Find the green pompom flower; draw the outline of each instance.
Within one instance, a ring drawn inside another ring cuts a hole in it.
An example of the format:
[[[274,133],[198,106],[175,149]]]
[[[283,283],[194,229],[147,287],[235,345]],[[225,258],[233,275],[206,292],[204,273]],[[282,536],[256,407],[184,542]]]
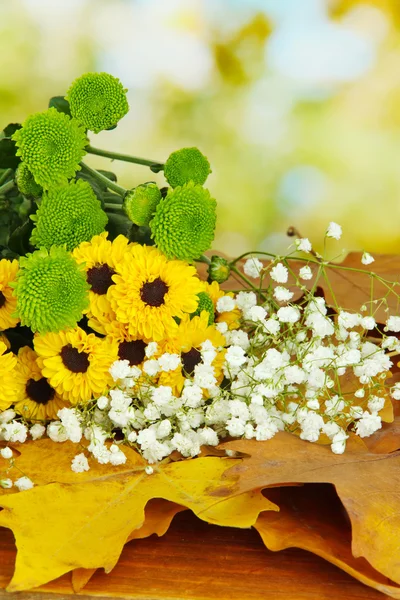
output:
[[[209,282],[215,281],[220,284],[223,283],[229,279],[231,270],[229,263],[225,258],[215,255],[211,257],[211,261],[208,270],[209,277],[208,278]]]
[[[126,97],[126,90],[118,79],[107,73],[87,73],[76,79],[71,85],[67,93],[66,98],[68,100],[72,116],[74,117],[88,129],[96,133],[114,127],[118,122],[129,110],[129,106]]]
[[[33,332],[45,333],[50,332],[57,332],[66,328],[75,327],[77,322],[82,318],[82,314],[89,304],[88,286],[83,266],[79,266],[73,258],[63,247],[52,247],[49,252],[45,250],[39,250],[20,259],[20,267],[14,287],[14,294],[17,298],[17,312],[22,324],[31,328]]]
[[[205,292],[199,292],[198,297],[199,301],[197,310],[190,315],[192,319],[195,316],[200,316],[202,311],[206,311],[209,315],[208,320],[208,325],[212,325],[215,319],[214,306],[213,302],[209,294]]]
[[[172,153],[167,160],[164,166],[164,175],[171,187],[181,186],[192,181],[196,184],[203,185],[211,172],[209,160],[201,153],[199,149],[195,147],[179,149]]]
[[[153,183],[149,183],[140,185],[129,191],[124,200],[124,209],[129,219],[138,226],[147,226],[155,212],[157,206],[161,199],[161,192],[157,185]]]
[[[154,216],[150,223],[153,239],[160,250],[170,259],[175,258],[182,260],[191,261],[200,257],[202,253],[209,249],[213,240],[216,221],[216,202],[210,195],[209,191],[191,182],[185,185],[169,191],[166,197],[159,202]]]
[[[17,186],[19,190],[24,196],[36,198],[40,197],[43,193],[43,189],[41,185],[37,184],[31,172],[25,163],[21,162],[18,167],[15,175],[15,179]]]
[[[54,245],[60,246],[65,245],[67,250],[72,250],[84,241],[90,241],[92,237],[103,232],[108,220],[106,213],[102,210],[100,202],[89,183],[80,179],[52,189],[43,195],[38,211],[31,218],[35,224],[30,240],[34,246],[48,249]]]
[[[84,149],[87,144],[85,132],[82,126],[78,122],[67,115],[59,112],[53,107],[43,112],[34,114],[28,117],[21,128],[14,133],[12,137],[18,148],[17,153],[31,172],[37,184],[47,189],[66,182],[70,178],[80,169],[79,163],[86,153]]]

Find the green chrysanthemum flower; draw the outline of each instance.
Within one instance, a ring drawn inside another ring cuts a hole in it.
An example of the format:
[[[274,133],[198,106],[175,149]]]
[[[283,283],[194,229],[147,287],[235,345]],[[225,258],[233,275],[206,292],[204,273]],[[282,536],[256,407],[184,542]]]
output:
[[[18,147],[17,154],[24,161],[31,172],[36,182],[45,189],[64,183],[80,169],[79,163],[85,154],[85,148],[87,141],[83,127],[76,121],[65,114],[59,112],[53,107],[43,112],[34,114],[28,117],[21,128],[14,133],[12,137]]]
[[[121,118],[128,112],[129,106],[126,97],[126,90],[118,79],[107,73],[88,73],[83,75],[74,81],[68,90],[66,98],[68,100],[72,116],[74,117],[88,129],[96,133],[110,128],[116,125]]]
[[[108,220],[106,213],[102,210],[100,202],[89,183],[80,179],[52,189],[44,193],[37,213],[30,218],[36,223],[30,240],[33,245],[40,248],[49,248],[54,245],[60,246],[65,245],[67,250],[72,250],[84,241],[90,241],[92,237],[103,232]]]
[[[191,317],[200,316],[201,312],[206,311],[209,316],[208,321],[208,325],[212,325],[214,321],[215,317],[214,312],[214,305],[210,295],[205,292],[200,292],[198,295],[199,302],[197,310],[191,314]]]
[[[157,185],[153,183],[140,185],[129,191],[124,200],[124,210],[131,221],[137,225],[142,226],[147,226],[155,212],[157,206],[161,199],[161,193]]]
[[[82,318],[82,313],[89,306],[88,286],[83,267],[78,265],[71,255],[62,247],[52,247],[49,252],[45,250],[39,250],[20,259],[20,267],[14,287],[14,294],[17,298],[17,313],[21,320],[21,324],[30,327],[32,331],[41,333],[56,332],[69,327],[75,327],[76,323]]]
[[[181,186],[192,181],[196,184],[203,185],[211,172],[209,160],[201,153],[199,149],[195,147],[181,149],[172,153],[167,160],[164,167],[164,175],[171,187]]]
[[[228,280],[230,276],[231,269],[229,263],[225,258],[215,255],[211,257],[211,262],[208,268],[209,280],[210,282],[215,281],[220,284]]]
[[[213,239],[216,222],[216,202],[210,195],[209,191],[191,182],[185,185],[169,191],[166,197],[159,202],[154,216],[150,223],[153,238],[157,246],[167,257],[190,261],[200,257],[211,245]]]
[[[43,189],[41,185],[37,184],[31,172],[25,163],[21,162],[18,167],[16,172],[15,179],[18,188],[21,193],[26,196],[29,197],[37,198],[41,196],[43,192]]]

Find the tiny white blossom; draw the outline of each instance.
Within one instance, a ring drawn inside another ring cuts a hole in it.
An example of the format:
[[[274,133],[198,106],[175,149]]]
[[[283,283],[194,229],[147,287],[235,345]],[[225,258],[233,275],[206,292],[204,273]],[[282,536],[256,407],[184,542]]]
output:
[[[125,464],[127,459],[126,455],[123,453],[119,447],[113,444],[110,448],[110,452],[109,461],[113,466],[118,466],[122,464]],[[116,447],[116,450],[113,449]]]
[[[52,421],[47,427],[47,434],[50,439],[55,442],[63,442],[68,439],[68,435],[66,431],[64,426],[62,425],[61,421]]]
[[[267,319],[264,323],[263,326],[266,331],[272,335],[276,335],[279,332],[280,328],[280,324],[278,320],[273,318],[269,318],[271,319]]]
[[[214,446],[218,445],[219,441],[216,431],[209,427],[205,427],[202,429],[198,430],[199,437],[200,441],[201,444]]]
[[[386,331],[400,332],[400,317],[398,316],[389,316],[389,317],[386,322],[385,332]]]
[[[158,358],[158,362],[162,371],[166,372],[173,371],[181,364],[181,360],[179,355],[177,354],[164,353],[163,355]]]
[[[126,360],[118,360],[113,363],[110,368],[109,371],[114,381],[128,377],[130,372],[130,368],[129,361],[125,359]]]
[[[299,269],[299,277],[303,280],[308,280],[312,279],[313,274],[311,268],[307,265]]]
[[[260,322],[264,321],[264,320],[267,315],[267,311],[261,306],[254,306],[248,310],[245,314],[245,318],[250,321],[256,322]]]
[[[400,382],[397,382],[391,389],[391,394],[392,398],[396,400],[400,400]]]
[[[157,375],[160,369],[160,367],[158,361],[154,359],[146,360],[143,364],[143,369],[144,373],[151,377]]]
[[[17,442],[23,443],[26,441],[27,437],[28,430],[26,426],[16,421],[12,421],[7,423],[3,426],[2,431],[3,436],[6,441]]]
[[[362,438],[364,437],[368,437],[374,433],[382,427],[381,417],[375,414],[372,414],[367,411],[365,411],[362,416],[357,422],[355,429],[356,433]]]
[[[230,312],[235,308],[236,304],[235,300],[231,296],[225,295],[218,299],[216,307],[219,313]]]
[[[262,270],[263,268],[263,263],[258,259],[254,257],[248,259],[245,263],[243,267],[244,273],[248,276],[255,279],[259,278]]]
[[[361,259],[362,264],[367,265],[371,264],[375,260],[373,256],[367,252],[364,252]]]
[[[336,223],[334,222],[330,222],[327,229],[326,234],[327,237],[332,238],[338,240],[341,238],[342,232],[342,227]]]
[[[300,318],[300,312],[298,308],[291,306],[286,307],[281,307],[277,312],[277,316],[280,322],[287,323],[293,323],[297,322]]]
[[[372,330],[376,327],[376,323],[375,319],[371,316],[367,316],[362,318],[360,323],[363,328],[367,330]]]
[[[301,238],[295,240],[295,243],[297,250],[307,253],[311,253],[312,247],[311,243],[308,238]]]
[[[172,398],[172,388],[169,386],[162,386],[162,385],[156,388],[153,388],[151,393],[153,402],[158,406],[162,406],[169,403]]]
[[[147,475],[149,475],[153,474],[154,470],[155,469],[149,465],[145,467],[145,471]]]
[[[278,283],[286,283],[288,280],[288,269],[281,263],[279,263],[273,267],[270,272],[270,275],[272,279]]]
[[[277,286],[274,290],[274,297],[280,302],[287,302],[294,296],[293,292],[282,286]]]
[[[236,298],[236,302],[237,306],[240,310],[245,311],[257,305],[257,298],[254,292],[246,292],[242,291],[237,294]]]
[[[127,438],[130,443],[132,443],[136,442],[137,438],[137,434],[136,431],[132,431],[128,434]]]
[[[158,350],[158,343],[153,341],[148,344],[145,349],[145,354],[147,358],[150,358],[156,354]]]
[[[42,425],[38,423],[37,423],[30,428],[29,432],[33,440],[41,439],[46,431],[46,428]]]
[[[225,334],[228,330],[228,325],[226,322],[222,321],[223,322],[216,323],[216,328],[220,333]]]
[[[331,449],[333,453],[338,454],[343,454],[345,450],[346,446],[346,441],[349,436],[345,433],[343,429],[337,433],[333,436],[331,445]]]
[[[378,412],[379,412],[384,408],[385,402],[385,398],[374,395],[369,398],[368,403],[368,409],[369,409],[371,413]]]
[[[97,400],[97,405],[100,410],[103,410],[108,407],[109,403],[108,397],[102,396]]]
[[[0,423],[4,424],[14,419],[16,415],[15,411],[11,409],[8,409],[0,413]]]
[[[5,459],[11,459],[13,455],[13,452],[11,448],[6,446],[7,447],[2,448],[0,451],[1,456]]]
[[[20,491],[25,491],[30,489],[34,487],[33,483],[28,477],[24,476],[15,481],[14,484]]]
[[[10,478],[6,478],[4,479],[0,479],[0,487],[4,489],[10,489],[13,485],[13,483],[11,479]]]
[[[354,393],[355,397],[359,398],[363,398],[365,396],[365,392],[364,388],[360,388]]]
[[[235,345],[237,346],[230,346],[227,351],[225,357],[227,363],[233,368],[242,366],[247,360],[245,352],[242,347]]]
[[[90,469],[87,458],[83,453],[76,455],[72,460],[71,466],[71,470],[76,473],[81,473]]]

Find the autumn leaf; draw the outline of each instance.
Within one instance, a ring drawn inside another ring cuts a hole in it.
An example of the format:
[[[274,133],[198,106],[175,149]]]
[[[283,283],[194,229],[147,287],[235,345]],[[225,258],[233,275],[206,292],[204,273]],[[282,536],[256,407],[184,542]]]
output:
[[[134,531],[128,536],[127,543],[135,539],[142,539],[154,534],[160,537],[166,533],[175,515],[184,510],[187,510],[186,507],[161,499],[156,498],[149,501],[145,509],[145,519],[143,525]],[[80,568],[72,571],[71,576],[72,587],[76,594],[83,589],[96,571],[96,569],[86,569]]]
[[[255,490],[247,490],[242,498],[236,491],[237,485],[236,476],[226,478],[221,489],[221,477],[230,466],[238,461],[234,459],[210,457],[154,465],[154,474],[148,475],[145,471],[146,463],[139,454],[129,447],[123,448],[128,460],[122,467],[94,464],[91,470],[82,474],[73,473],[69,467],[77,447],[68,442],[58,445],[47,439],[19,445],[21,455],[16,458],[10,476],[23,473],[35,482],[35,488],[23,492],[3,494],[0,498],[0,504],[4,509],[0,514],[0,525],[12,529],[16,540],[17,556],[14,576],[8,588],[9,591],[20,591],[39,586],[77,568],[94,569],[103,567],[107,573],[114,567],[129,536],[145,523],[145,506],[152,498],[161,498],[189,508],[202,519],[217,524],[245,527],[253,526],[261,510],[277,510],[276,506]]]
[[[248,453],[248,457],[243,459],[224,474],[228,481],[237,476],[237,493],[241,494],[253,490],[290,481],[302,483],[330,483],[334,485],[351,521],[352,531],[352,553],[354,557],[363,557],[378,571],[397,583],[400,583],[400,564],[398,557],[400,542],[400,453],[384,454],[375,454],[365,450],[350,439],[346,452],[342,455],[334,455],[329,448],[316,444],[306,443],[292,435],[282,432],[269,441],[261,442],[250,440],[231,441],[221,446],[227,449]],[[212,490],[213,495],[219,490]]]
[[[260,534],[264,543],[269,550],[277,551],[292,547],[300,548],[311,552],[334,564],[363,583],[395,598],[400,598],[400,588],[390,584],[385,576],[378,572],[363,558],[354,558],[351,551],[351,529],[341,504],[332,486],[317,484],[308,484],[302,487],[294,489],[282,488],[265,491],[266,496],[280,507],[280,512],[265,512],[260,515],[254,527]]]

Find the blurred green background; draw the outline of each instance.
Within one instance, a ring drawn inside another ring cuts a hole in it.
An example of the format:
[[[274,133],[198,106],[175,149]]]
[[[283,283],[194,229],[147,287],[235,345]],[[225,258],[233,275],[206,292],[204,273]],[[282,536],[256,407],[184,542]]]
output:
[[[400,253],[400,6],[396,0],[0,0],[0,103],[2,123],[21,122],[29,113],[46,109],[49,96],[64,94],[73,79],[87,70],[105,70],[119,77],[129,91],[130,112],[115,130],[91,136],[92,145],[164,161],[173,149],[196,144],[208,157],[214,170],[207,183],[219,205],[219,221],[214,247],[233,256],[252,249],[284,252],[289,243],[284,231],[293,224],[320,249],[328,221],[341,223],[345,232],[338,248]],[[114,162],[113,168],[126,188],[153,179],[163,182],[162,174],[155,176],[143,167]],[[91,164],[106,168],[110,161],[90,157]]]

